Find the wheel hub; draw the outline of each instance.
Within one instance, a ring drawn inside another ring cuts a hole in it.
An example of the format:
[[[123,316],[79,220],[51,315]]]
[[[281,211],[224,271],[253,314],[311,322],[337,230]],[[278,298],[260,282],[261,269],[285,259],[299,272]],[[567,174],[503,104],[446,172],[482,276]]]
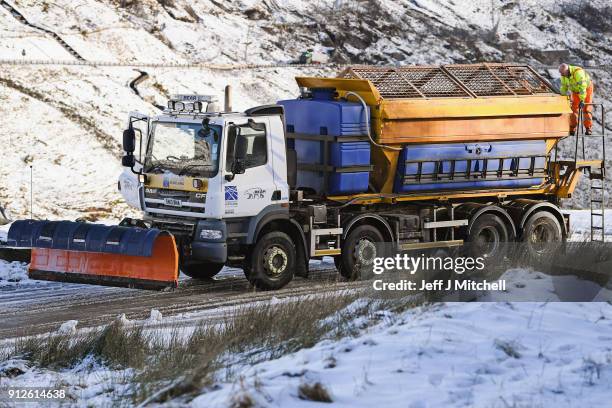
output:
[[[482,251],[482,252],[485,257],[490,256],[496,251],[499,245],[500,241],[500,237],[499,233],[496,228],[490,227],[486,227],[481,230],[477,237],[476,242],[478,246]]]
[[[287,267],[288,263],[288,257],[285,251],[281,248],[277,246],[273,246],[266,250],[264,254],[264,267],[268,274],[274,276],[280,275],[284,272]]]
[[[364,266],[373,264],[375,258],[377,253],[375,244],[367,239],[360,239],[355,248],[355,252],[354,256],[358,264],[360,264]]]
[[[531,234],[530,233],[529,239],[531,246],[537,253],[543,253],[547,252],[547,244],[555,241],[554,236],[554,232],[545,224],[539,224],[534,227]]]

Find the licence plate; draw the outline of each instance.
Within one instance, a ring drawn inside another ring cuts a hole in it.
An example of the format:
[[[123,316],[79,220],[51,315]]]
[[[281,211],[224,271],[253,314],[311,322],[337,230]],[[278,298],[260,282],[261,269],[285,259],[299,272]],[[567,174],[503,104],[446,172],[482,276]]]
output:
[[[177,199],[171,198],[165,198],[164,201],[165,205],[175,207],[182,207],[182,201]]]

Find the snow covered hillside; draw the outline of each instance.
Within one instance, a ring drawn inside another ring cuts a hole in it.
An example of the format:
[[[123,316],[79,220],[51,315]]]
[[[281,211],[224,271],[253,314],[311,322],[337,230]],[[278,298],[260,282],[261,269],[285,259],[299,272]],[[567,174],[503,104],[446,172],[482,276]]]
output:
[[[39,28],[50,29],[85,60],[127,63],[206,63],[210,64],[291,63],[308,47],[325,54],[335,63],[402,64],[430,64],[493,61],[524,61],[541,67],[555,65],[568,54],[571,61],[595,67],[590,71],[596,82],[596,97],[611,109],[612,75],[606,65],[612,63],[612,8],[608,1],[527,1],[477,0],[468,2],[448,0],[320,0],[316,1],[240,0],[197,2],[182,0],[115,0],[93,1],[2,0],[13,7],[37,29],[18,20],[6,8],[0,7],[0,59],[25,60],[76,60],[58,40]],[[139,85],[140,97],[127,86],[140,73],[130,67],[11,65],[3,64],[0,73],[0,113],[3,117],[0,138],[3,153],[0,168],[0,202],[15,218],[29,214],[30,164],[34,173],[34,217],[57,218],[87,216],[91,219],[118,218],[130,213],[116,190],[116,179],[120,171],[120,136],[128,111],[157,112],[155,105],[163,105],[170,92],[196,92],[221,96],[224,85],[233,84],[235,110],[296,95],[295,75],[332,75],[335,71],[324,66],[318,69],[278,68],[227,71],[199,69],[145,68],[150,77]],[[574,204],[585,203],[585,197],[579,191]]]

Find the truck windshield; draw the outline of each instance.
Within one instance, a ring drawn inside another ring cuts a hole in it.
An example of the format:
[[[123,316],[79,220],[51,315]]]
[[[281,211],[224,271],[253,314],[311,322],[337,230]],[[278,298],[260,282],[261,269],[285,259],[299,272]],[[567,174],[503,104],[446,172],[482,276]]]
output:
[[[207,129],[203,128],[202,124],[195,123],[153,122],[145,163],[145,172],[160,172],[169,171],[178,175],[189,175],[205,177],[212,177],[218,172],[219,152],[219,147],[221,139],[222,127],[215,125],[209,125]]]

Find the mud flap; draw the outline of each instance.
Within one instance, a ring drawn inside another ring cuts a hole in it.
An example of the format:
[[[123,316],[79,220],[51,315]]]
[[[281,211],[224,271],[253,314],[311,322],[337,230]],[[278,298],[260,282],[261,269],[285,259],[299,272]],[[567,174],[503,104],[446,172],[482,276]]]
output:
[[[13,222],[8,234],[8,242],[11,246],[32,248],[29,276],[33,279],[58,281],[149,289],[160,289],[178,286],[178,254],[174,238],[170,233],[161,230],[132,227],[124,227],[66,221],[47,221],[23,220]]]

